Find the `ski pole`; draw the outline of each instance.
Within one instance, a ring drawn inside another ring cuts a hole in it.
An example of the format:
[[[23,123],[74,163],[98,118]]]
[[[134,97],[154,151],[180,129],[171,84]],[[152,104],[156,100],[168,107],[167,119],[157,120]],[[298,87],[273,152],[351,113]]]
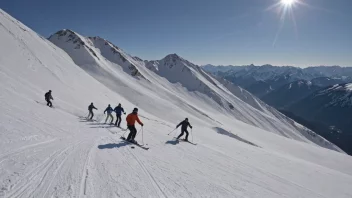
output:
[[[191,128],[191,133],[192,141],[193,143],[193,128]]]
[[[143,127],[142,125],[142,143],[144,146],[144,136],[143,133],[144,135],[143,131],[144,133]]]
[[[176,127],[174,130],[173,130],[169,133],[167,134],[169,135],[177,129]]]
[[[137,137],[138,135],[138,134],[142,131],[143,127],[141,127],[141,128],[136,135]]]

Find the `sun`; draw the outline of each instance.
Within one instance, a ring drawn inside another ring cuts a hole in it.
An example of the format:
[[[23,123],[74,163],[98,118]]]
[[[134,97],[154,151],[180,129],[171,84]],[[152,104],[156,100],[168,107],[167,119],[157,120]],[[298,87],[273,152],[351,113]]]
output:
[[[295,0],[281,0],[281,3],[286,6],[291,6],[297,1]]]

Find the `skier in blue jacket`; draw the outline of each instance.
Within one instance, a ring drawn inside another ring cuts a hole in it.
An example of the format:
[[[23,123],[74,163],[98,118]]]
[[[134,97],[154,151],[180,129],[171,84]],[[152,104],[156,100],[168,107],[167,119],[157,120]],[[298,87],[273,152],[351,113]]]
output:
[[[113,110],[110,105],[110,103],[106,109],[105,108],[104,115],[106,111],[107,112],[107,116],[105,122],[106,125],[106,121],[107,123],[109,116],[111,119],[110,125],[111,124],[113,124],[113,121],[114,119],[112,115]]]
[[[116,106],[114,110],[116,114],[116,119],[115,126],[120,127],[121,119],[121,117],[122,113],[126,114],[120,103],[119,102],[118,106]]]

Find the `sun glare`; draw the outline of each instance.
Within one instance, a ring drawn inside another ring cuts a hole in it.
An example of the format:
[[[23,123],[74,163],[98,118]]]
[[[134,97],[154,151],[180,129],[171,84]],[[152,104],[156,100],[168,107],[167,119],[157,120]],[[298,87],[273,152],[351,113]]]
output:
[[[285,5],[286,6],[292,6],[295,2],[297,0],[281,0],[281,3]]]
[[[297,26],[296,21],[294,15],[294,10],[297,9],[298,9],[299,5],[308,5],[304,3],[304,0],[277,0],[277,3],[267,8],[267,10],[271,10],[274,9],[280,16],[280,22],[279,27],[273,42],[273,46],[275,46],[276,43],[282,30],[282,29],[287,18],[290,18],[292,21],[293,22],[296,35],[297,35]]]

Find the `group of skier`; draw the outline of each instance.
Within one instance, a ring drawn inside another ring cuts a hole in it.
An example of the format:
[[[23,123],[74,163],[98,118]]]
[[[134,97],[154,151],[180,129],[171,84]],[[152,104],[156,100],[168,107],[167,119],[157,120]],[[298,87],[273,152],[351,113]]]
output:
[[[116,119],[115,126],[120,127],[121,121],[121,117],[122,113],[126,114],[120,103],[116,106],[113,110],[110,104],[108,106],[104,111],[104,114],[107,113],[107,116],[105,120],[105,125],[109,119],[110,117],[110,124],[113,124],[114,118],[112,114],[114,111],[116,114]],[[94,115],[93,110],[94,109],[98,110],[93,104],[92,102],[88,107],[89,114],[88,115],[87,119],[92,120]]]
[[[135,124],[136,120],[143,128],[144,125],[140,120],[138,116],[138,108],[134,108],[132,112],[126,117],[127,127],[127,128],[130,132],[126,140],[133,143],[138,143],[133,139],[135,139],[137,132],[137,128],[136,130]],[[105,120],[105,125],[109,119],[110,117],[110,124],[113,124],[114,118],[112,114],[114,111],[116,114],[116,119],[115,126],[120,127],[122,113],[126,115],[126,113],[122,107],[120,103],[113,110],[111,106],[110,103],[106,109],[105,108],[104,114],[107,113],[107,116]],[[186,133],[185,141],[188,141],[188,137],[189,133],[187,130],[188,127],[192,128],[191,124],[189,123],[188,118],[186,118],[176,126],[176,129],[181,126],[181,134],[176,138],[178,139],[180,138]],[[87,117],[88,120],[92,120],[94,116],[94,114],[93,109],[98,110],[94,105],[93,102],[88,106],[88,109],[89,113]],[[53,100],[52,93],[50,89],[45,95],[45,99],[47,103],[47,106],[52,107],[52,103],[51,100]]]

